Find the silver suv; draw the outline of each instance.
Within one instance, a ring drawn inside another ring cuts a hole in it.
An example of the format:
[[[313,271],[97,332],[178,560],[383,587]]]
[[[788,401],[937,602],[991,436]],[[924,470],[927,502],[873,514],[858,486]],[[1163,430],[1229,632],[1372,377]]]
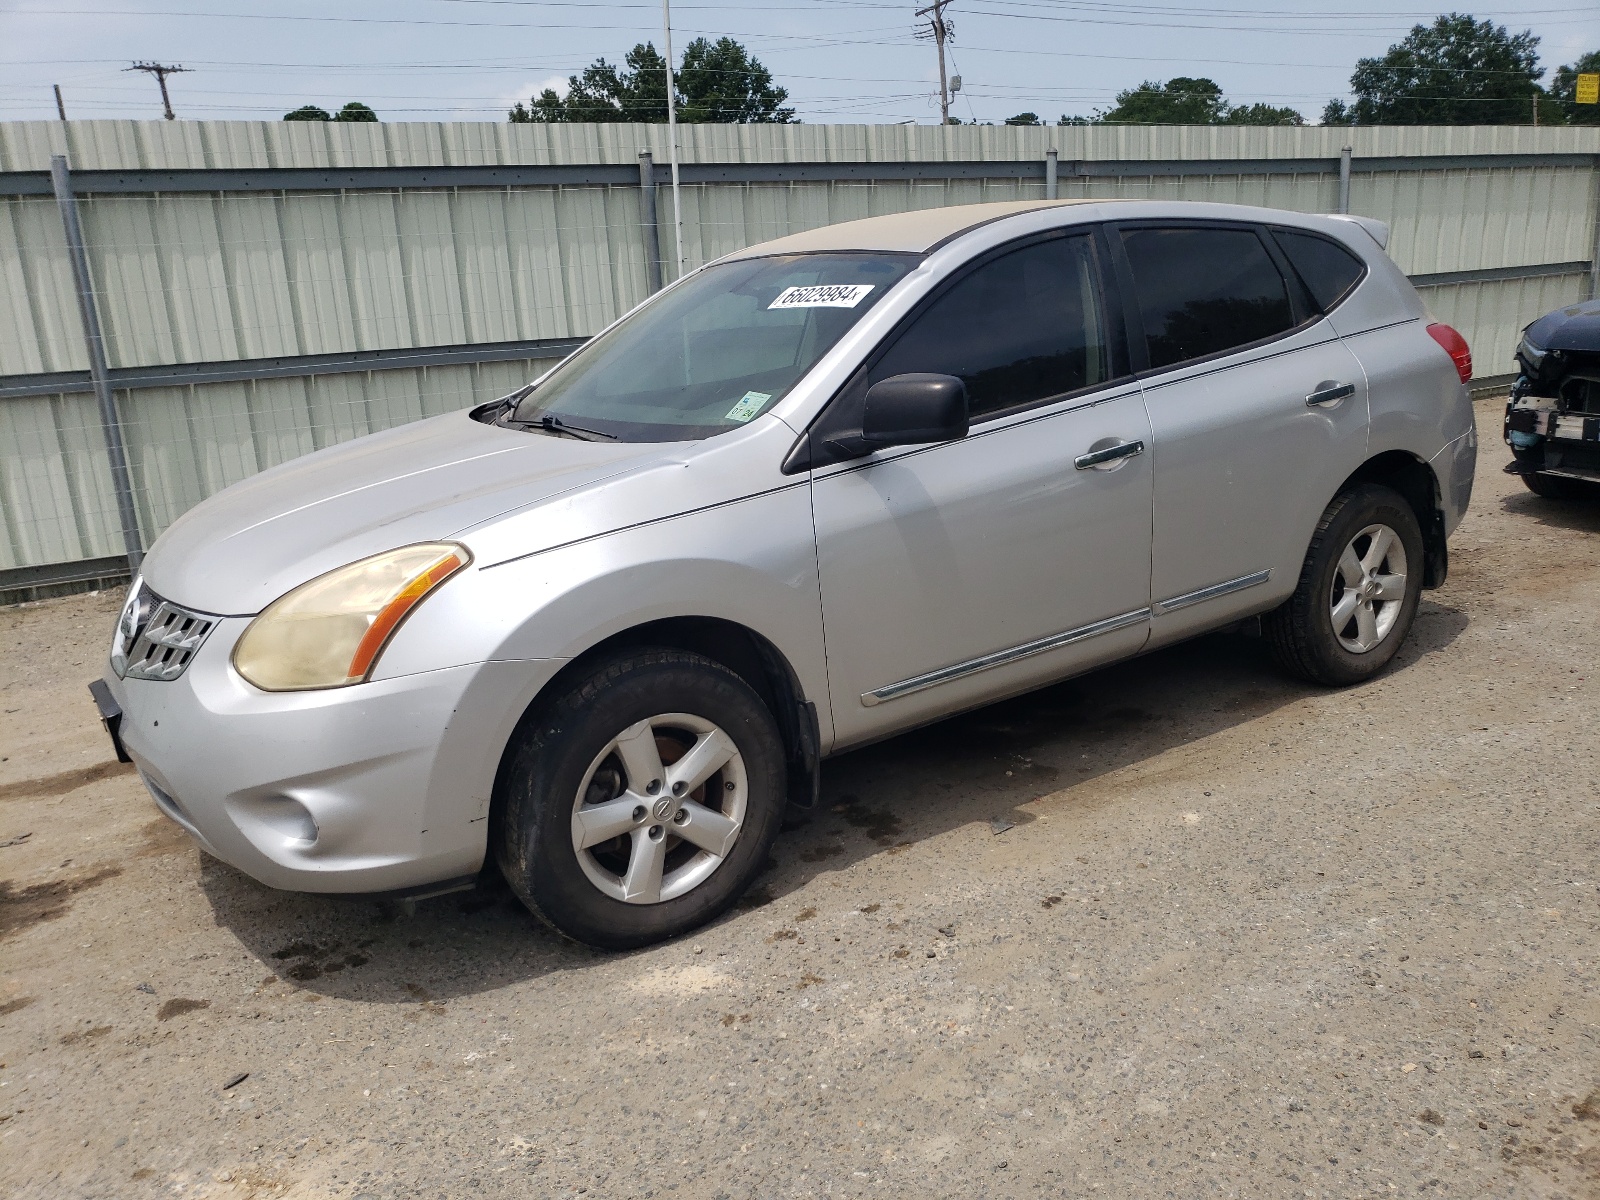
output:
[[[1443,582],[1450,534],[1469,502],[1476,448],[1465,343],[1429,317],[1371,221],[1220,205],[1153,202],[1040,202],[945,208],[851,222],[758,245],[697,270],[629,313],[544,377],[500,401],[333,447],[255,476],[190,511],[157,542],[124,608],[97,701],[160,808],[214,855],[275,888],[428,895],[467,885],[490,859],[531,909],[565,934],[600,947],[631,947],[692,928],[726,909],[765,862],[786,803],[814,804],[821,758],[1258,614],[1280,663],[1309,681],[1350,685],[1384,668],[1408,632],[1423,588]]]

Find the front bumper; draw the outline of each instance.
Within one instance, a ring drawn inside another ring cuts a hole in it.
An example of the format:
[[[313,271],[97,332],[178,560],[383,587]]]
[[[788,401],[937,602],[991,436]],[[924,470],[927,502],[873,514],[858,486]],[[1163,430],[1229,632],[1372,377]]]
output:
[[[188,831],[209,853],[274,888],[329,893],[410,891],[475,873],[483,864],[491,790],[503,747],[529,701],[562,664],[555,660],[493,662],[428,671],[321,692],[267,693],[251,687],[232,670],[228,658],[248,619],[225,618],[181,677],[168,681],[118,679],[109,671],[103,683],[122,714],[117,733],[159,808]]]

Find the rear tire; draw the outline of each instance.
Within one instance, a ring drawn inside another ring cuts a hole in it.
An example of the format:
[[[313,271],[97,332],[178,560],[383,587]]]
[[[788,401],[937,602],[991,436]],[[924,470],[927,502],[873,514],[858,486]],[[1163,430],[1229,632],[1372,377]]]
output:
[[[497,783],[495,856],[507,883],[532,912],[560,933],[597,948],[624,950],[675,936],[716,918],[738,898],[765,864],[780,823],[786,795],[783,749],[776,724],[760,698],[738,675],[707,657],[675,650],[647,648],[599,661],[590,672],[519,725]]]
[[[1416,516],[1406,499],[1390,488],[1363,483],[1339,494],[1325,510],[1309,545],[1295,593],[1281,607],[1263,616],[1263,629],[1278,665],[1308,681],[1331,686],[1352,685],[1373,677],[1392,660],[1408,632],[1419,604],[1424,566],[1424,544]]]

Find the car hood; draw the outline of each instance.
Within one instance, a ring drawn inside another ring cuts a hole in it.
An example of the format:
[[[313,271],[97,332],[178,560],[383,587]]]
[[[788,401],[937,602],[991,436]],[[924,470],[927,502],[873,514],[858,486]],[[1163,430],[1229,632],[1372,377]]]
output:
[[[1592,300],[1562,308],[1546,314],[1527,327],[1526,336],[1533,345],[1543,350],[1566,350],[1600,352],[1600,300]]]
[[[665,457],[682,457],[682,444],[589,442],[485,425],[461,411],[347,442],[266,470],[220,492],[184,514],[158,539],[141,568],[146,582],[156,594],[201,611],[231,615],[252,615],[293,587],[344,564],[403,545],[449,539],[500,514],[524,509]]]

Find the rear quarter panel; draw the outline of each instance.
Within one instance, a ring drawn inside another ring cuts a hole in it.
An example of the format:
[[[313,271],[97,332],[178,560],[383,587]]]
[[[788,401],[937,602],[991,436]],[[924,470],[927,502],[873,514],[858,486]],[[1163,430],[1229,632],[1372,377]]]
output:
[[[1361,363],[1368,379],[1371,417],[1369,456],[1396,450],[1405,451],[1430,464],[1435,472],[1448,532],[1458,524],[1470,497],[1476,453],[1476,435],[1470,396],[1447,353],[1428,335],[1426,317],[1348,335],[1344,338]]]
[[[1304,219],[1301,223],[1336,237],[1366,262],[1369,271],[1355,292],[1329,314],[1329,320],[1359,360],[1367,377],[1370,411],[1369,456],[1402,450],[1431,465],[1435,474],[1447,532],[1454,530],[1466,508],[1474,477],[1476,450],[1475,424],[1468,387],[1461,382],[1451,358],[1426,331],[1432,319],[1419,295],[1396,263],[1363,230],[1349,222],[1326,217]]]

